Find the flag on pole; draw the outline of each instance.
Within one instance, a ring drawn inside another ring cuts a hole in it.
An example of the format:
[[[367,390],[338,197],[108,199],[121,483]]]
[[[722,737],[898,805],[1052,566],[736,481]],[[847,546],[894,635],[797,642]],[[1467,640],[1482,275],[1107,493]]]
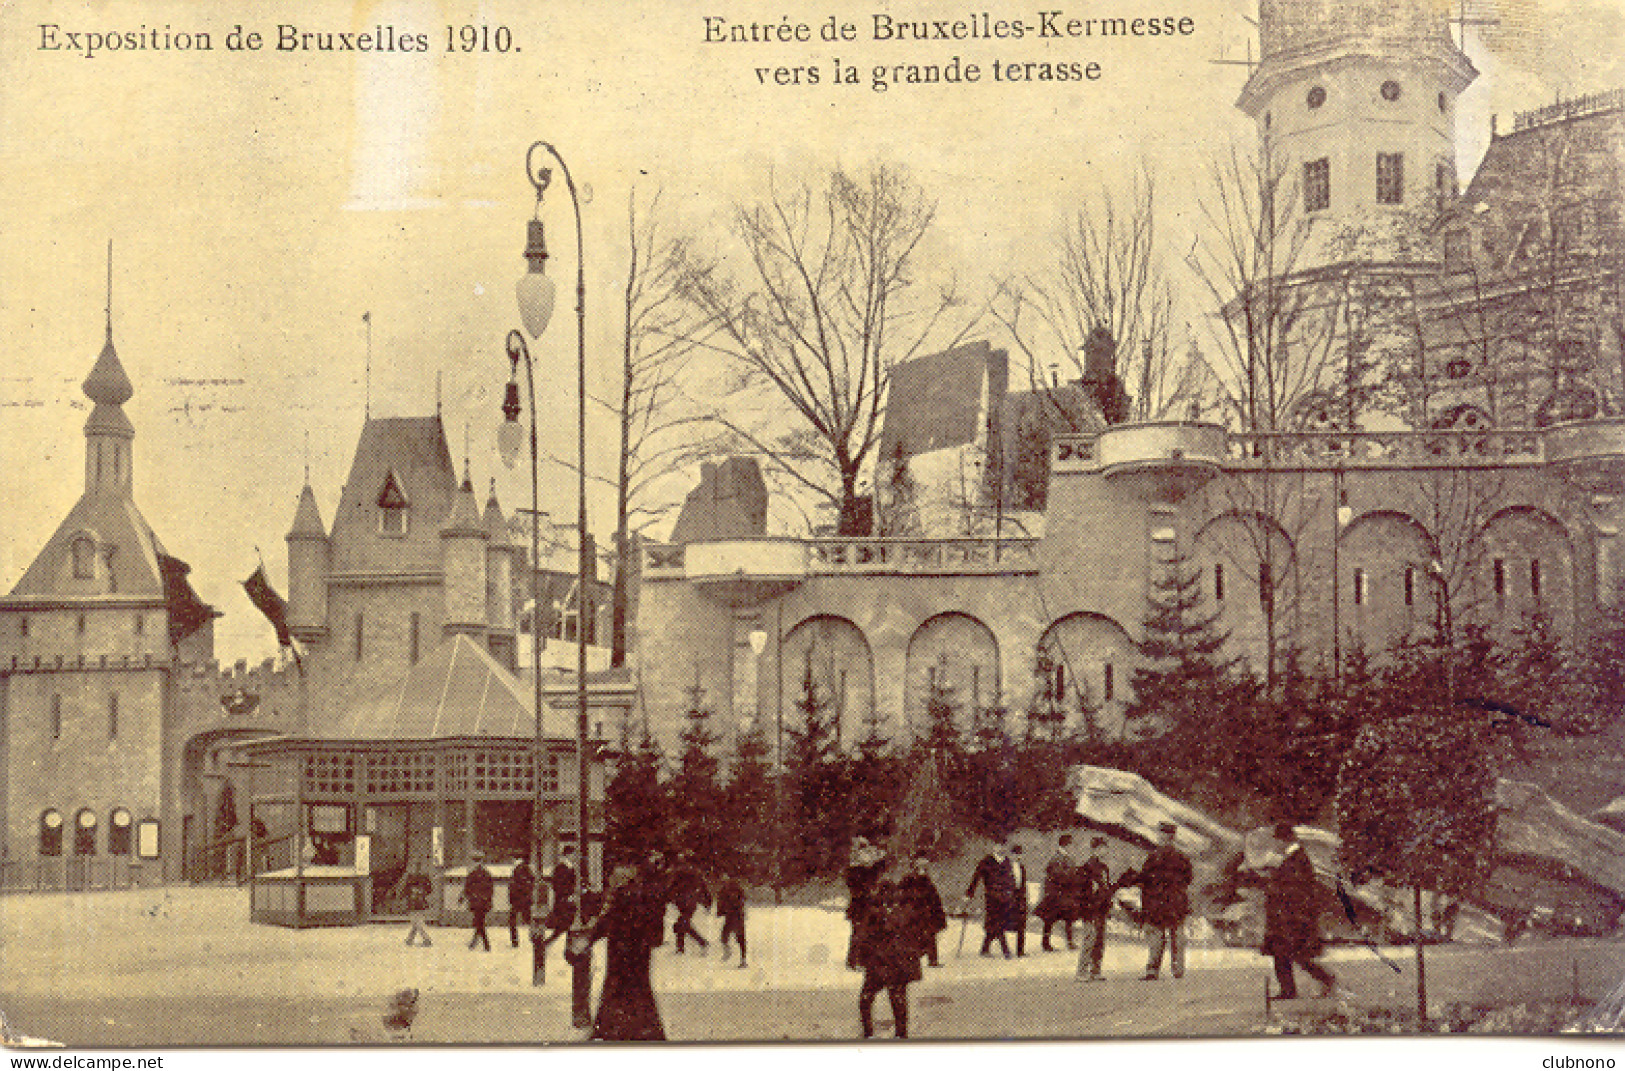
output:
[[[158,559],[167,611],[169,638],[172,645],[177,645],[220,614],[201,600],[186,578],[191,569],[188,564],[159,550]]]
[[[261,564],[243,584],[250,601],[264,614],[273,626],[280,646],[292,648],[292,639],[287,620],[287,603],[271,586]]]

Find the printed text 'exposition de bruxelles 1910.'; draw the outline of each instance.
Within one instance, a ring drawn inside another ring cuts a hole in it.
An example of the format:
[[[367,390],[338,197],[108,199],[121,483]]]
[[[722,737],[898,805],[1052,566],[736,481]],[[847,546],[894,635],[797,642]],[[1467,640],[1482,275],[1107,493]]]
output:
[[[874,13],[867,22],[867,39],[877,41],[954,41],[1105,37],[1160,37],[1189,36],[1196,31],[1195,19],[1187,16],[1080,18],[1061,10],[1037,11],[1029,18],[996,19],[986,11],[963,18],[902,19],[888,14]],[[849,42],[859,40],[860,23],[838,19],[832,15],[820,22],[793,21],[788,18],[775,22],[735,22],[721,16],[703,17],[705,43],[740,43]]]
[[[271,51],[286,53],[323,52],[393,53],[425,53],[440,47],[438,33],[404,31],[388,23],[361,32],[316,30],[293,24],[278,24],[263,31],[235,24],[228,30],[177,29],[168,24],[160,28],[143,24],[134,29],[110,27],[92,30],[55,23],[41,23],[37,51],[69,54],[90,58],[111,53],[152,52],[214,52],[248,52]],[[444,25],[444,50],[448,53],[520,53],[515,33],[506,25],[481,24]]]

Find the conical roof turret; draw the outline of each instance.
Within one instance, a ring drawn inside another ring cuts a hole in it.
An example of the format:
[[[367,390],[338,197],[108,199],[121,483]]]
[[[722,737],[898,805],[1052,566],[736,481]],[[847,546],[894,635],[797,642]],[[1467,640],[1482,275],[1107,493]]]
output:
[[[472,535],[485,538],[487,534],[473,489],[471,478],[465,468],[465,477],[454,497],[451,511],[441,531],[441,536]]]
[[[484,512],[483,521],[485,528],[490,537],[492,546],[505,546],[509,543],[506,521],[496,495],[495,479],[493,477]]]
[[[302,490],[292,527],[287,535],[287,539],[313,538],[325,539],[327,535],[313,490],[307,480]]]

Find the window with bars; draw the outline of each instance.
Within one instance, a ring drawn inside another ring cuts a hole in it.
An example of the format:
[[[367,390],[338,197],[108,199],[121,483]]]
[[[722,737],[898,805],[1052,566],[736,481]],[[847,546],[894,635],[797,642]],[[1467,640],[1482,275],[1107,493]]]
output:
[[[534,785],[532,774],[532,752],[527,750],[505,751],[486,750],[474,752],[472,756],[471,787],[474,792],[534,792]]]
[[[61,740],[63,725],[62,704],[61,695],[53,695],[51,700],[50,719],[50,731],[52,740]]]
[[[109,740],[117,740],[119,733],[119,701],[117,693],[108,696],[108,734]]]
[[[357,786],[357,758],[351,755],[318,753],[305,756],[305,791],[312,794],[325,795],[355,793]]]
[[[368,791],[374,794],[432,794],[435,786],[435,754],[431,752],[386,752],[370,754],[366,757]]]
[[[1353,570],[1352,584],[1353,603],[1357,606],[1364,606],[1368,600],[1367,579],[1367,573],[1359,567]]]
[[[94,811],[84,807],[76,815],[74,837],[74,856],[90,856],[96,854],[97,832],[98,821]]]
[[[1324,157],[1304,163],[1304,205],[1306,213],[1328,209],[1330,205],[1330,187],[1329,158]]]
[[[1115,694],[1115,682],[1114,665],[1109,662],[1103,664],[1102,685],[1103,702],[1112,702]]]
[[[1216,563],[1213,567],[1213,584],[1214,598],[1217,603],[1225,600],[1225,582],[1224,571],[1222,563]]]
[[[1413,606],[1415,597],[1415,586],[1416,570],[1414,566],[1406,566],[1404,573],[1404,602],[1407,607]]]
[[[1493,591],[1498,603],[1504,600],[1506,592],[1506,564],[1503,558],[1495,558],[1492,564],[1492,576]]]
[[[62,855],[63,837],[63,821],[61,813],[54,809],[47,809],[41,813],[39,823],[39,855],[54,857]]]
[[[1529,578],[1532,602],[1539,603],[1542,597],[1542,567],[1539,559],[1532,559],[1529,564]]]
[[[1404,184],[1404,158],[1402,153],[1378,153],[1376,159],[1376,196],[1378,204],[1402,204]]]

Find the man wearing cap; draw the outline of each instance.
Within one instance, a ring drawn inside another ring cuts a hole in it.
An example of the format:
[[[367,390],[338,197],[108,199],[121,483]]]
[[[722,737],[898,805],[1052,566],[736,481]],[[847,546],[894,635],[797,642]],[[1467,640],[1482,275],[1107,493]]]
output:
[[[1184,951],[1181,932],[1189,907],[1188,887],[1194,876],[1190,860],[1175,847],[1177,825],[1169,820],[1159,824],[1159,844],[1151,850],[1138,870],[1125,875],[1121,883],[1140,887],[1143,924],[1152,930],[1144,980],[1158,980],[1165,947],[1169,952],[1170,969],[1175,979],[1182,977],[1184,972]]]
[[[1084,925],[1084,941],[1080,951],[1077,972],[1077,978],[1097,981],[1102,979],[1102,966],[1106,935],[1106,923],[1112,906],[1114,889],[1107,864],[1101,857],[1101,850],[1106,844],[1106,838],[1097,835],[1092,838],[1089,858],[1077,867],[1076,876],[1080,917]],[[1090,968],[1085,970],[1086,959]]]

